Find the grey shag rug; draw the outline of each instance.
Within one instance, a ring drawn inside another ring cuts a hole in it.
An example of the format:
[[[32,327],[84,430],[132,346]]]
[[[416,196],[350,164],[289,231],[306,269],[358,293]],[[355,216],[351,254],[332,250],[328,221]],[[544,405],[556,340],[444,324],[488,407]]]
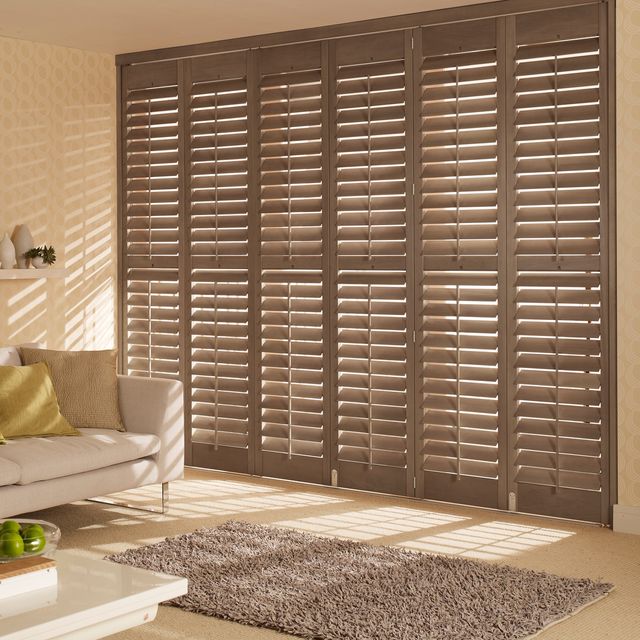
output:
[[[107,557],[116,562],[189,578],[189,593],[167,603],[185,610],[285,632],[302,638],[328,640],[513,640],[526,638],[608,593],[613,586],[584,579],[574,579],[460,558],[433,555],[316,536],[281,528],[230,521],[216,528],[204,529]]]

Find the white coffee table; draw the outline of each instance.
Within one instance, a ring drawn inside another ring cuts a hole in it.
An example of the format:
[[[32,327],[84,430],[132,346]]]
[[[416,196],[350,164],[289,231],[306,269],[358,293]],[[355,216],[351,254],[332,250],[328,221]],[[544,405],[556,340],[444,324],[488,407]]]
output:
[[[59,551],[55,556],[58,573],[58,588],[43,589],[14,598],[0,600],[0,639],[5,640],[49,640],[53,639],[78,640],[90,640],[107,636],[154,620],[159,603],[187,593],[187,579],[129,567],[98,559],[88,558],[69,551]]]

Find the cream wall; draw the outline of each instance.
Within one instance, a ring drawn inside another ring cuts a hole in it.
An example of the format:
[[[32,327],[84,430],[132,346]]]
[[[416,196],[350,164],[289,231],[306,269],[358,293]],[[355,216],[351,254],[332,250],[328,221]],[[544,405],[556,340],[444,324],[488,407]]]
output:
[[[0,234],[12,233],[16,224],[27,223],[37,244],[53,244],[57,251],[59,264],[67,269],[67,277],[61,280],[0,281],[0,345],[40,340],[52,348],[76,348],[109,347],[114,344],[115,258],[116,251],[115,72],[113,56],[0,37]]]
[[[640,507],[640,0],[617,0],[617,179],[618,185],[617,202],[618,248],[618,382],[619,504]]]

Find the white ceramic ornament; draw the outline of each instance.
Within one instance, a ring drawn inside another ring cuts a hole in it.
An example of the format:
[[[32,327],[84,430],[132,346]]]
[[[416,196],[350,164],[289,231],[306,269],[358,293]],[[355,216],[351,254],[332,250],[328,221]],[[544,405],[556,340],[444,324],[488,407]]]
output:
[[[13,269],[16,263],[16,255],[15,248],[7,233],[0,242],[0,267],[3,269]]]
[[[34,241],[29,229],[26,224],[19,224],[16,228],[13,234],[12,239],[15,248],[17,264],[18,268],[23,269],[28,268],[29,264],[29,260],[25,257],[25,253],[34,247]]]

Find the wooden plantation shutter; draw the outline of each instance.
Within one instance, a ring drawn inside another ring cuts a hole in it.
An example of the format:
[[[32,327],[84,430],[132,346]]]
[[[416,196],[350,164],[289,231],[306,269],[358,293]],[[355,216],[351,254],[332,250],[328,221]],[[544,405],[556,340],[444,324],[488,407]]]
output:
[[[138,67],[127,67],[123,79],[123,182],[124,198],[122,214],[124,254],[122,267],[124,294],[123,301],[126,325],[123,329],[124,365],[130,375],[178,378],[181,373],[179,361],[179,299],[178,276],[179,212],[178,192],[179,148],[177,66],[175,62],[161,62]]]
[[[476,22],[424,28],[421,34],[421,109],[419,258],[418,351],[418,390],[421,467],[420,491],[425,497],[498,507],[498,366],[499,362],[498,307],[498,73],[495,20]]]
[[[600,126],[601,120],[601,56],[598,32],[598,5],[594,5],[529,16],[519,16],[515,21],[514,117],[515,177],[514,271],[515,299],[514,333],[515,419],[513,423],[514,477],[519,510],[591,520],[600,520],[607,462],[602,451],[607,432],[602,390],[606,364],[603,360],[602,318],[603,314],[601,164]],[[548,23],[553,24],[553,39],[548,38]]]
[[[328,447],[324,409],[325,384],[323,367],[325,351],[323,316],[323,242],[322,143],[321,48],[319,42],[306,45],[263,50],[259,58],[260,86],[260,176],[260,393],[261,445],[259,466],[266,475],[322,482],[325,451]]]
[[[407,226],[406,167],[407,158],[404,35],[400,32],[340,41],[336,45],[336,156],[337,319],[337,407],[338,481],[341,486],[358,487],[404,494],[407,490],[408,475],[407,398]]]
[[[225,470],[248,471],[249,427],[249,308],[248,183],[248,130],[246,56],[245,52],[200,58],[191,62],[187,72],[189,147],[189,186],[190,360],[192,452],[193,465],[201,466],[214,465]]]
[[[607,2],[558,0],[563,8],[545,9],[517,3],[445,14],[424,14],[361,34],[342,28],[311,41],[275,44],[281,36],[268,36],[224,53],[225,42],[181,52],[178,60],[127,65],[121,72],[122,108],[120,217],[123,368],[131,374],[177,378],[185,383],[188,464],[502,509],[609,522],[609,438],[613,374],[611,370],[611,183]]]

